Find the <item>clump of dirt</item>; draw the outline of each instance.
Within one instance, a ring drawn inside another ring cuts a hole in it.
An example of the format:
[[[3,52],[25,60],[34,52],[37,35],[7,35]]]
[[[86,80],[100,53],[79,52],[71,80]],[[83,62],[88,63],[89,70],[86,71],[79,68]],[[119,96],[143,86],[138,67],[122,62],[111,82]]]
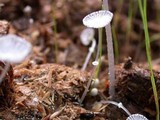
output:
[[[6,95],[14,95],[14,101],[11,101],[11,105],[10,109],[4,109],[0,114],[3,119],[7,119],[11,118],[18,119],[24,119],[28,120],[33,118],[40,119],[67,119],[73,120],[88,119],[92,119],[96,120],[101,119],[107,119],[111,120],[115,119],[120,118],[125,120],[127,116],[125,112],[115,106],[111,105],[105,105],[101,104],[101,100],[114,100],[118,102],[122,102],[127,109],[132,113],[139,113],[145,115],[149,120],[155,119],[156,112],[154,108],[155,108],[153,93],[151,85],[150,76],[149,71],[138,66],[131,62],[131,63],[127,61],[126,63],[122,65],[117,67],[116,72],[116,86],[115,84],[116,93],[114,97],[110,99],[108,95],[108,87],[103,94],[100,90],[98,95],[95,97],[93,97],[88,94],[85,99],[82,105],[78,103],[86,86],[88,81],[91,77],[89,73],[85,72],[81,72],[78,70],[67,67],[63,65],[51,64],[47,64],[39,65],[38,64],[36,68],[28,65],[27,67],[20,68],[16,66],[14,68],[14,93],[6,93]],[[158,88],[158,94],[160,94],[159,79],[159,73],[154,71],[156,81]],[[7,117],[5,114],[7,111]]]
[[[124,103],[124,104],[128,109],[131,113],[139,113],[144,115],[151,120],[152,119],[154,120],[155,118],[156,112],[155,107],[155,103],[152,86],[151,83],[150,72],[148,69],[144,69],[141,65],[138,66],[134,63],[129,59],[126,63],[122,65],[117,67],[116,72],[116,83],[115,87],[116,93],[114,100]],[[155,71],[154,70],[155,83],[156,81],[158,96],[160,96],[160,73]],[[160,104],[160,99],[159,102]]]
[[[10,112],[11,112],[12,116],[17,119],[19,118],[28,119],[34,118],[34,116],[38,116],[35,118],[43,118],[49,115],[54,116],[50,114],[52,114],[62,107],[67,106],[71,102],[73,102],[72,107],[74,102],[76,103],[80,99],[81,95],[84,90],[86,85],[89,78],[89,74],[80,72],[77,70],[72,69],[68,67],[63,66],[54,64],[46,64],[39,66],[36,68],[31,69],[23,68],[15,68],[14,71],[14,88],[16,99],[15,97],[15,101],[14,105],[12,102],[12,108]],[[79,105],[79,108],[75,107],[75,110],[80,112],[73,113],[70,114],[71,115],[73,115],[73,119],[77,117],[81,112],[80,111],[82,109]],[[64,108],[64,109],[62,113],[66,112],[67,116],[69,114],[69,109]],[[10,118],[10,116],[8,116],[6,119]],[[9,96],[12,93],[8,93]],[[59,115],[55,115],[56,118]],[[72,114],[74,113],[75,115]]]

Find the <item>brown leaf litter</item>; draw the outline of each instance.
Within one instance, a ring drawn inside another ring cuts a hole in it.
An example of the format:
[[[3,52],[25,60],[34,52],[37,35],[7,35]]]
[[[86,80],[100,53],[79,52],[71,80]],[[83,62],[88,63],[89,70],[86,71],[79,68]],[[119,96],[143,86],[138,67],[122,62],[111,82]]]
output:
[[[14,78],[15,98],[15,102],[12,106],[12,108],[10,111],[12,116],[17,119],[20,118],[26,119],[30,119],[35,117],[40,119],[50,115],[53,117],[55,112],[63,108],[63,113],[61,117],[66,117],[73,118],[73,119],[78,117],[82,111],[86,111],[86,110],[76,105],[76,103],[80,98],[82,93],[89,78],[89,74],[87,73],[82,73],[77,70],[64,66],[53,64],[43,64],[45,65],[40,65],[39,68],[34,69],[36,68],[30,69],[24,68],[18,69],[14,69]],[[4,119],[10,119],[10,116],[8,116],[8,117]],[[73,113],[75,112],[72,111],[79,111],[74,114]],[[60,116],[56,115],[55,114],[55,118]],[[73,104],[75,101],[75,105]]]

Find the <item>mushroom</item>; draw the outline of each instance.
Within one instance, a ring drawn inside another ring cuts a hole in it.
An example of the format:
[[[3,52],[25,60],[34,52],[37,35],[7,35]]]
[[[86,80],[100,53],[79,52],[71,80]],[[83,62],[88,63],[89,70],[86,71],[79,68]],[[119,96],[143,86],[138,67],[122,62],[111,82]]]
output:
[[[148,120],[146,117],[140,114],[133,114],[129,116],[126,120]]]
[[[30,15],[32,11],[32,7],[28,5],[24,7],[23,12],[28,15]]]
[[[96,88],[92,88],[90,92],[90,95],[93,96],[97,96],[98,94],[98,89]]]
[[[114,101],[105,100],[107,101],[100,101],[100,103],[105,104],[110,104],[115,105],[119,108],[123,109],[128,115],[129,117],[128,116],[126,120],[148,120],[146,117],[140,114],[132,114],[125,108],[121,102],[118,103]]]
[[[100,62],[99,63],[101,63],[102,45],[102,34],[101,36],[102,32],[102,28],[109,24],[111,21],[113,17],[113,15],[110,11],[104,10],[98,10],[100,11],[93,12],[89,14],[83,18],[83,24],[88,27],[93,28],[98,28],[99,38],[98,48],[96,58],[96,62],[98,59],[99,57],[100,59],[99,58]],[[98,67],[100,67],[100,64],[99,65]]]
[[[80,39],[83,45],[87,46],[91,43],[89,42],[92,42],[92,44],[90,48],[89,47],[89,51],[87,55],[84,63],[81,69],[83,72],[86,68],[88,63],[91,56],[95,49],[96,45],[96,40],[94,38],[94,29],[90,28],[87,28],[83,30],[80,36]]]
[[[16,64],[22,62],[28,55],[31,51],[32,47],[32,45],[24,39],[18,36],[11,34],[7,34],[9,35],[5,35],[1,37],[0,38],[0,46],[1,44],[0,51],[0,60],[5,62],[7,63],[5,67],[5,70],[1,73],[0,78],[0,82],[1,84],[2,80],[4,77],[9,68],[10,64],[9,66],[10,62],[12,64]]]
[[[1,44],[0,51],[0,60],[3,61],[10,63],[19,63],[23,61],[31,51],[32,45],[24,39],[15,35],[11,34],[10,34],[0,37],[0,46]]]
[[[83,18],[83,24],[88,27],[93,28],[99,28],[97,29],[105,27],[107,25],[111,22],[113,15],[110,11],[104,10],[98,10],[100,11],[93,12],[89,14]]]
[[[87,28],[83,30],[80,35],[80,39],[83,45],[88,46],[93,39],[94,37],[94,33],[95,35],[94,29],[90,28]]]
[[[112,39],[110,23],[113,17],[113,15],[110,11],[106,10],[99,10],[101,11],[97,11],[90,14],[85,17],[84,16],[83,23],[84,25],[88,27],[94,28],[98,28],[99,34],[99,42],[98,51],[96,57],[96,61],[99,57],[100,58],[99,61],[98,72],[100,67],[101,62],[102,48],[102,37],[101,35],[102,31],[102,27],[105,27],[106,28],[107,44],[108,55],[109,71],[109,78],[110,82],[109,91],[110,96],[114,96],[115,91],[114,89],[115,77],[114,60],[113,44]]]

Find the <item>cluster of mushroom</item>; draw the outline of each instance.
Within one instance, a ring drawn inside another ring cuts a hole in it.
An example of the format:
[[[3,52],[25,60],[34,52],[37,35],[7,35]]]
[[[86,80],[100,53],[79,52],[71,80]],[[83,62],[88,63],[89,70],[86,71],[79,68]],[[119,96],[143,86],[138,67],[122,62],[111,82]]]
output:
[[[101,10],[94,12],[90,14],[89,14],[83,18],[83,24],[88,28],[83,31],[80,38],[81,38],[81,40],[82,44],[87,45],[89,45],[92,40],[92,44],[90,48],[89,47],[89,52],[85,60],[84,64],[82,68],[82,70],[85,70],[88,63],[91,55],[93,52],[95,48],[96,44],[94,37],[94,33],[92,28],[96,28],[100,29],[107,26],[111,21],[113,17],[113,15],[110,11],[106,10]],[[117,106],[125,111],[129,116],[126,120],[148,120],[146,117],[140,114],[132,114],[121,104],[123,103],[119,103],[112,101],[102,101],[103,104],[112,104]],[[114,65],[114,55],[112,55],[113,57],[107,61],[112,63],[113,64],[109,64],[109,71],[110,75],[112,79],[110,79],[110,89],[109,89],[111,97],[113,94],[114,96],[114,90],[115,89],[111,88],[115,82]],[[100,80],[96,79],[92,81],[90,81],[88,82],[92,84],[90,84],[92,89],[90,91],[92,96],[96,96],[98,94],[98,90],[96,87]],[[113,54],[113,48],[112,43],[111,44],[107,43],[108,51],[108,57],[110,57],[109,54]],[[108,39],[107,42],[113,42],[111,41],[112,39],[110,34],[108,34],[107,33],[107,28],[106,31],[106,35],[108,35],[107,38]],[[81,102],[81,104],[83,100],[85,95],[87,94],[86,91],[88,91],[89,87],[90,86],[88,86],[82,96]],[[94,66],[97,66],[99,63],[100,62],[96,59],[93,63]],[[98,48],[97,53],[98,55],[99,53],[99,49],[101,48]],[[99,45],[100,43],[101,42],[99,39]],[[113,71],[110,72],[110,70],[111,70]],[[96,84],[95,87],[94,84],[95,84]],[[101,46],[97,46],[99,47]],[[100,57],[99,59],[101,59]],[[113,73],[113,77],[112,75]],[[110,30],[110,27],[109,28]],[[111,30],[110,31],[111,33]],[[109,46],[110,45],[112,46]]]
[[[82,32],[80,36],[82,44],[88,46],[92,40],[92,44],[90,48],[89,47],[89,51],[82,68],[81,70],[85,70],[89,61],[90,58],[95,49],[96,45],[96,40],[94,38],[94,29],[92,28],[96,28],[100,29],[104,27],[110,23],[113,17],[113,15],[110,11],[104,10],[101,10],[94,12],[88,15],[83,18],[83,24],[89,28],[87,28],[84,30]],[[95,86],[99,83],[99,79],[98,78],[94,78],[92,82],[91,81],[92,85],[91,87],[94,87],[91,90],[91,95],[96,96],[98,94],[98,90]],[[97,59],[101,59],[99,55],[100,49],[102,49],[100,45],[102,41],[102,40],[99,39],[98,45],[99,43],[98,48],[96,58],[94,62],[93,61],[93,65],[96,67],[99,63],[99,60]],[[95,66],[94,63],[97,63]]]

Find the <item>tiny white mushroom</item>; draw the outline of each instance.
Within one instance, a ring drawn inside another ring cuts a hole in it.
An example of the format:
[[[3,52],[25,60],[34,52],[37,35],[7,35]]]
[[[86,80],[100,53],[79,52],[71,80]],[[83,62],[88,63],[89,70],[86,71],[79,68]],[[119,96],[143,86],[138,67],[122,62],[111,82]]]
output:
[[[25,7],[23,10],[24,13],[29,14],[32,12],[32,7],[28,5],[26,6]]]
[[[97,66],[99,63],[98,61],[93,61],[92,64],[93,66]]]
[[[119,108],[123,109],[129,116],[126,120],[148,120],[146,117],[140,114],[132,114],[125,108],[121,102],[118,103],[114,101],[105,100],[107,101],[101,101],[102,104],[111,104],[115,105]]]
[[[93,12],[89,14],[83,18],[83,24],[88,27],[95,28],[100,28],[104,27],[111,22],[112,18],[113,18],[113,14],[109,11],[105,10],[98,10],[100,11]]]
[[[83,24],[88,27],[93,28],[98,28],[100,34],[101,31],[102,33],[102,27],[104,27],[110,23],[113,17],[113,15],[110,11],[104,10],[99,10],[101,11],[97,11],[92,13],[88,15],[83,18]],[[99,44],[97,53],[98,53],[96,56],[99,56],[99,53],[100,53],[100,57],[101,59],[102,49],[102,37],[99,33]],[[89,80],[87,84],[87,86],[85,90],[82,95],[81,100],[80,98],[80,103],[82,103],[84,99],[91,84],[91,80]],[[100,61],[96,59],[94,62],[91,63],[95,66],[100,65],[99,62]],[[96,87],[97,91],[99,90]]]
[[[34,23],[34,19],[32,18],[30,18],[29,21],[30,24],[33,24]]]
[[[133,114],[129,116],[126,120],[148,120],[146,117],[140,114]]]
[[[98,28],[99,36],[98,45],[99,43],[96,57],[97,62],[100,57],[101,59],[102,51],[102,28],[108,25],[111,21],[113,17],[113,13],[109,12],[111,11],[105,10],[98,10],[100,11],[93,12],[89,14],[83,18],[83,24],[88,27],[93,28]],[[96,72],[96,77],[98,76],[99,70],[97,74]],[[99,69],[101,64],[99,64],[98,67]],[[100,59],[99,62],[100,63],[101,63],[101,61]]]
[[[97,96],[98,92],[98,89],[96,88],[92,88],[90,92],[91,96]]]
[[[87,28],[83,30],[80,36],[80,39],[83,45],[88,46],[92,41],[92,44],[90,48],[89,47],[89,51],[87,55],[84,63],[81,69],[83,71],[86,69],[87,65],[92,54],[93,53],[96,46],[96,39],[95,41],[94,36],[95,32],[94,34],[94,29],[90,28]]]
[[[5,35],[1,37],[0,38],[0,46],[1,44],[0,51],[0,60],[3,61],[10,63],[19,63],[23,61],[28,55],[31,51],[32,47],[32,45],[24,39],[15,35],[11,34],[7,34],[9,35]]]
[[[32,47],[32,45],[24,39],[15,35],[11,34],[7,34],[9,35],[5,35],[1,37],[0,38],[0,46],[1,44],[0,51],[0,61],[2,61],[6,62],[6,65],[3,71],[0,75],[0,85],[1,83],[2,82],[4,77],[5,77],[5,75],[9,69],[10,68],[10,64],[8,63],[12,63],[14,64],[22,62],[28,55],[31,51]]]
[[[94,29],[90,28],[87,28],[83,30],[80,35],[80,39],[83,45],[88,46],[94,37],[95,31],[94,33]]]

